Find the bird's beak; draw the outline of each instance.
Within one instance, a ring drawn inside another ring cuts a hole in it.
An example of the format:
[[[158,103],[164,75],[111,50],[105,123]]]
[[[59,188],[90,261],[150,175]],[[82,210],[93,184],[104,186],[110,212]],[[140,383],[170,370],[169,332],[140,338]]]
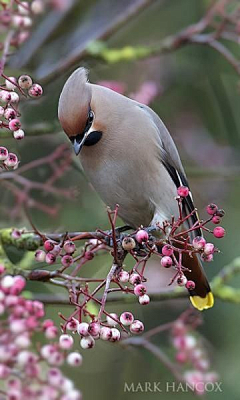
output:
[[[89,133],[90,132],[86,132],[83,136],[79,138],[77,135],[75,138],[73,144],[74,151],[77,156],[80,152],[86,140]]]

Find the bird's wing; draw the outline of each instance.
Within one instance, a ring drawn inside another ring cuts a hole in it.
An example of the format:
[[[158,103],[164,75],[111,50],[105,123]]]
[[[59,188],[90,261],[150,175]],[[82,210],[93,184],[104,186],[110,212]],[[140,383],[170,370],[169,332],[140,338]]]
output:
[[[157,129],[159,138],[159,146],[160,152],[159,156],[160,160],[168,172],[177,189],[180,186],[187,186],[189,189],[189,186],[186,175],[184,170],[176,147],[167,129],[164,124],[156,113],[148,107],[144,105],[138,104],[138,105],[151,119],[154,123]],[[195,210],[195,209],[191,192],[189,192],[189,195],[183,199],[182,208],[183,206],[183,212],[185,216],[189,214]],[[191,226],[199,220],[197,212],[194,212],[191,217],[190,221],[188,220],[189,227]],[[196,229],[194,232],[194,236],[198,235],[202,235],[201,229]]]

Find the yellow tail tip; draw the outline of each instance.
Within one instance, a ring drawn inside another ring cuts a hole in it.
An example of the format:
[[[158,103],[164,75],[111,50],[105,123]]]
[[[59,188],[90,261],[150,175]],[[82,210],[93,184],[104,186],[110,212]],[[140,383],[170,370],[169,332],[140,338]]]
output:
[[[203,298],[199,296],[190,296],[190,298],[192,305],[196,308],[201,311],[205,309],[207,309],[213,307],[214,303],[214,298],[212,292],[210,292],[206,295],[207,296]]]

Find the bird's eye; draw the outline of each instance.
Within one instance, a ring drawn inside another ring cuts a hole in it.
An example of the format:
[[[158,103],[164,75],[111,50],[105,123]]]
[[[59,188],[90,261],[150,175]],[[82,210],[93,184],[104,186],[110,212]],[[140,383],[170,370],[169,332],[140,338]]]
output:
[[[89,123],[92,123],[94,118],[94,112],[91,110],[90,110],[88,115],[88,119]]]

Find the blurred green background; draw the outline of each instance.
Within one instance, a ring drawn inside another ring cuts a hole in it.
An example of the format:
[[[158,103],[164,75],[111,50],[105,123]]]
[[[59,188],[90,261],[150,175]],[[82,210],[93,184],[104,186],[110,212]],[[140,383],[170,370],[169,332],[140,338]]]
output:
[[[210,202],[215,202],[226,211],[224,226],[227,231],[226,239],[217,244],[222,251],[212,264],[206,265],[207,275],[211,278],[224,266],[240,255],[239,227],[240,221],[239,206],[240,186],[239,166],[240,98],[238,84],[239,78],[233,69],[218,53],[206,46],[190,45],[164,56],[158,56],[141,61],[109,65],[101,61],[85,56],[79,65],[89,68],[89,81],[112,80],[124,82],[127,88],[127,93],[136,92],[142,83],[149,80],[154,81],[159,88],[159,94],[150,105],[158,113],[168,128],[178,148],[185,167],[200,215],[204,216],[204,207]],[[168,371],[150,354],[140,349],[124,349],[117,345],[99,342],[92,351],[84,351],[84,363],[80,370],[66,368],[66,373],[74,379],[78,388],[82,390],[85,399],[122,399],[126,400],[163,398],[174,399],[194,399],[193,393],[170,392],[154,393],[124,393],[124,382],[158,382],[175,381]],[[92,0],[87,2],[77,1],[75,5],[41,46],[37,46],[30,60],[20,68],[22,73],[29,73],[40,83],[47,71],[53,69],[55,64],[68,57],[69,53],[100,29],[111,21],[116,12],[125,11],[128,1],[118,2],[111,0],[100,1]],[[31,210],[32,219],[40,231],[93,230],[98,227],[107,228],[108,224],[104,205],[88,183],[80,169],[77,159],[73,156],[73,166],[58,182],[59,187],[75,187],[75,194],[71,200],[35,193],[37,199],[52,205],[59,204],[59,212],[54,218],[35,209]],[[118,47],[129,45],[151,45],[187,26],[198,21],[203,15],[210,2],[199,0],[156,0],[109,37],[107,41],[109,46]],[[204,322],[200,330],[210,344],[209,348],[213,358],[213,368],[219,372],[223,391],[205,395],[210,399],[239,399],[240,393],[239,370],[240,349],[239,334],[240,319],[239,306],[216,301],[214,308],[203,313]],[[29,134],[21,144],[7,138],[2,141],[20,156],[23,164],[50,153],[66,139],[57,122],[57,101],[64,82],[77,64],[44,85],[44,96],[40,101],[26,103],[22,109],[24,124]],[[127,308],[143,321],[147,329],[175,318],[187,307],[187,300],[152,303],[143,308],[137,304]],[[4,189],[1,194],[1,227],[12,225],[20,227],[29,226],[23,212],[11,219],[11,213],[6,213],[6,207],[13,204],[13,197]],[[84,269],[83,274],[91,276],[102,276],[109,266],[109,257],[100,256]],[[19,75],[19,67],[31,45],[26,43],[23,54],[20,50],[8,71],[9,75]],[[45,181],[49,175],[48,165],[29,172],[28,176],[39,181]],[[59,324],[58,311],[69,312],[64,306],[48,306],[47,313]],[[60,290],[39,283],[28,285],[30,289],[37,293]],[[31,136],[31,130],[43,124],[50,134]],[[160,335],[154,341],[168,351],[168,336]],[[124,304],[109,306],[109,311],[120,312],[126,309]],[[239,287],[240,278],[236,276],[232,285]],[[239,46],[233,46],[232,49],[239,58]],[[42,26],[45,16],[38,21],[37,29]]]

